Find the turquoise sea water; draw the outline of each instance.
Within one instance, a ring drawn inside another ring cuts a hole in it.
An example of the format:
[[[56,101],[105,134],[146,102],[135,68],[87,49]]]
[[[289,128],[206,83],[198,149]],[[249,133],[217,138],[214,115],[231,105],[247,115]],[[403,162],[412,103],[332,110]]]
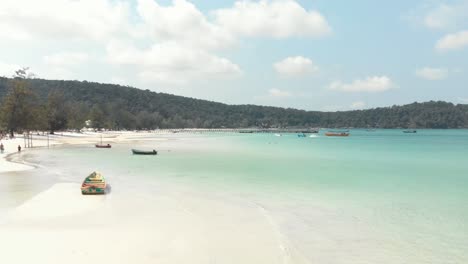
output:
[[[284,239],[288,240],[310,263],[468,263],[468,130],[419,130],[417,134],[405,134],[398,130],[352,130],[349,138],[314,136],[301,139],[294,134],[286,134],[280,137],[270,134],[239,134],[175,135],[166,141],[142,141],[130,144],[114,144],[111,150],[98,150],[91,146],[61,147],[24,153],[20,158],[41,166],[33,172],[19,173],[21,179],[35,179],[18,187],[18,181],[2,181],[2,185],[11,189],[37,190],[57,182],[79,182],[92,170],[100,170],[112,185],[112,195],[135,193],[149,197],[154,193],[163,191],[199,193],[212,198],[241,201],[245,206],[257,206],[266,212],[276,224]],[[159,150],[159,156],[134,156],[129,152],[132,147]],[[28,196],[23,193],[17,196],[18,201]]]

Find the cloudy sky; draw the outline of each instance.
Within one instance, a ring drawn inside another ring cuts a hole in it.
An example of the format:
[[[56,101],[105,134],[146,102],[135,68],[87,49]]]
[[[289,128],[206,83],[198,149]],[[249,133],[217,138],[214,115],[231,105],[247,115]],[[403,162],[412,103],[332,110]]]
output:
[[[444,100],[456,103],[468,103],[468,0],[414,1],[401,0],[387,1],[363,0],[345,1],[331,0],[62,0],[0,0],[0,75],[11,76],[13,71],[21,66],[28,66],[39,78],[84,80],[127,85],[150,90],[235,104],[259,104],[315,110],[348,110],[432,100]]]

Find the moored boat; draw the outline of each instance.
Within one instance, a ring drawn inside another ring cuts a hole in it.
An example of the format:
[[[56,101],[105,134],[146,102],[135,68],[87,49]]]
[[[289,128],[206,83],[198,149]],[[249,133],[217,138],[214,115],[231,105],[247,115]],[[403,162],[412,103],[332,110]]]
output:
[[[111,145],[109,144],[96,144],[95,147],[98,148],[111,148]]]
[[[103,144],[102,139],[102,134],[101,136],[101,140],[100,144],[96,144],[95,147],[98,148],[111,148],[111,145],[109,144]]]
[[[324,134],[327,136],[343,137],[346,137],[350,135],[348,132],[328,132]]]
[[[313,133],[314,134],[319,133],[319,130],[315,129],[311,130],[305,130],[300,132],[304,134],[309,134]]]
[[[415,130],[404,130],[403,133],[417,133],[417,131]]]
[[[157,155],[157,151],[153,149],[154,150],[148,151],[133,149],[132,149],[132,153],[136,155]]]
[[[106,188],[107,186],[106,181],[102,175],[98,172],[95,171],[85,178],[85,179],[82,184],[81,189],[82,194],[105,194]]]

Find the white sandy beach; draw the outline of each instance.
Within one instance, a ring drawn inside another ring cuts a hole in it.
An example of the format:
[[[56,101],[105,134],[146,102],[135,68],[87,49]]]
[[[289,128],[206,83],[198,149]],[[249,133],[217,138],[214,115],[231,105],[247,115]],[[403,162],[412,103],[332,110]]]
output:
[[[2,248],[2,263],[83,263],[87,262],[106,263],[260,263],[306,263],[296,251],[279,232],[276,225],[266,213],[255,205],[243,204],[238,201],[221,200],[205,195],[201,195],[189,192],[174,192],[168,191],[145,197],[137,194],[121,195],[110,194],[103,196],[81,196],[78,183],[57,183],[16,208],[12,208],[0,224],[0,248]],[[92,133],[79,134],[65,133],[51,137],[50,144],[93,144],[100,139],[100,134]],[[3,141],[7,151],[0,160],[0,176],[4,176],[13,171],[26,170],[32,167],[3,160],[4,156],[14,152],[17,145],[23,142],[21,138]],[[105,142],[122,142],[141,138],[141,133],[118,133],[106,132],[103,137]],[[43,138],[34,142],[35,146],[47,146],[47,141]]]

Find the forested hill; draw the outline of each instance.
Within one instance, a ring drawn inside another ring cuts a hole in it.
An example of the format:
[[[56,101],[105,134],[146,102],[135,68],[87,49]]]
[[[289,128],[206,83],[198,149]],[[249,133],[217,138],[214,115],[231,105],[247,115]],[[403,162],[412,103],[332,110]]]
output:
[[[114,129],[194,128],[271,127],[314,127],[407,128],[468,128],[468,105],[455,105],[451,103],[443,102],[412,103],[408,105],[387,107],[365,110],[337,112],[323,112],[250,105],[231,105],[149,91],[123,86],[90,82],[68,81],[57,81],[37,79],[26,80],[26,86],[36,94],[42,104],[46,105],[51,92],[59,93],[65,103],[63,110],[67,128],[81,128],[85,120],[92,120],[100,127]],[[5,78],[0,78],[0,102],[6,95],[11,79]]]

